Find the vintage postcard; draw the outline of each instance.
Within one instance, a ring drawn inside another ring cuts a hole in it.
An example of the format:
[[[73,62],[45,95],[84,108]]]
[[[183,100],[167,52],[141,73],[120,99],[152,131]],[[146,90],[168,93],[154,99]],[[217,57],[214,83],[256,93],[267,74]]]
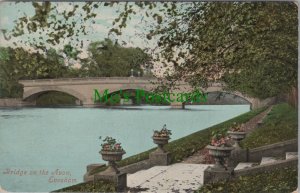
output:
[[[0,1],[0,192],[91,192],[216,193],[289,193],[298,191],[298,2],[288,1],[252,1],[189,1],[38,1]]]

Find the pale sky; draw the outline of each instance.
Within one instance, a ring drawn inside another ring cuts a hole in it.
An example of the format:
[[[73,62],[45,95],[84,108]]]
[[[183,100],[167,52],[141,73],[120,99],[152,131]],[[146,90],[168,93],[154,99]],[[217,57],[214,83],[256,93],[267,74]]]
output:
[[[95,41],[101,41],[108,37],[108,32],[110,28],[111,30],[113,20],[116,18],[123,9],[124,3],[120,3],[112,7],[108,6],[100,6],[97,10],[97,15],[95,19],[95,25],[89,21],[85,23],[86,28],[91,32],[87,35],[80,35],[78,38],[84,42],[82,52],[79,56],[83,58],[88,56],[86,49],[89,43]],[[140,37],[139,34],[148,32],[147,27],[154,19],[145,17],[145,10],[137,8],[137,14],[132,16],[130,20],[127,22],[127,26],[122,32],[122,36],[110,36],[110,39],[118,39],[119,44],[123,41],[127,43],[127,44],[123,46],[130,47],[151,48],[151,49],[155,47],[157,42],[157,37],[150,40]],[[34,9],[31,2],[22,2],[18,3],[10,2],[0,2],[0,29],[7,29],[9,32],[15,25],[14,21],[21,17],[25,16],[32,16],[34,13]],[[14,37],[7,41],[4,37],[0,31],[0,46],[9,47],[7,46],[16,47],[13,45],[13,41],[25,40],[28,38],[33,38],[38,37],[38,32],[29,34],[28,33],[22,36],[14,38]],[[57,4],[59,12],[67,11],[72,9],[73,1],[70,6],[68,2],[52,2],[52,4]],[[72,43],[70,39],[66,38],[65,40],[58,45],[54,46],[50,46],[58,50],[62,49],[65,44]],[[29,50],[30,46],[23,43],[18,43],[18,45]],[[160,8],[158,3],[158,7],[151,11],[158,11]],[[76,4],[82,5],[86,2],[76,2]],[[36,41],[42,41],[37,39]]]
[[[85,35],[79,36],[80,40],[100,41],[108,37],[108,32],[112,25],[113,20],[118,16],[117,10],[123,7],[124,3],[120,3],[120,4],[113,7],[105,6],[107,7],[100,6],[97,11],[96,23],[86,22],[85,25],[92,33]],[[151,41],[140,38],[137,34],[141,33],[146,31],[146,17],[143,22],[141,20],[142,18],[138,12],[136,15],[132,17],[127,26],[123,31],[123,35],[116,37],[110,37],[115,38],[120,42],[124,41],[128,43],[126,46],[131,47],[136,47],[145,48],[154,47],[156,40],[154,39]],[[24,2],[16,4],[12,2],[0,2],[0,29],[4,29],[11,30],[14,26],[14,20],[24,16],[25,15],[30,16],[34,14],[34,9],[31,2]],[[14,47],[13,40],[19,40],[21,39],[26,40],[27,36],[34,37],[34,34],[25,35],[17,38],[13,38],[8,41],[5,40],[3,35],[1,32],[0,41],[0,46],[10,46]],[[58,2],[58,11],[61,12],[65,10],[71,10],[72,6],[65,2]],[[84,42],[84,47],[88,46],[88,42]],[[57,48],[61,48],[62,44],[55,47]],[[21,46],[28,47],[23,44],[18,44]],[[84,4],[84,2],[80,2],[76,4]],[[66,39],[65,42],[72,41],[67,39]]]

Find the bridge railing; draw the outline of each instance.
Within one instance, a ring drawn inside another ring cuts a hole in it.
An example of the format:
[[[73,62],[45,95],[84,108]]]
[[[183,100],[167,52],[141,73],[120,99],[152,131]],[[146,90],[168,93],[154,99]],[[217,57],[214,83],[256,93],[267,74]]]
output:
[[[49,81],[51,82],[68,81],[80,81],[97,80],[156,80],[156,78],[142,77],[91,77],[87,78],[67,78],[49,79],[43,79],[25,80],[18,80],[21,82],[45,82]]]
[[[86,81],[84,82],[95,81],[112,81],[116,83],[116,82],[120,81],[131,82],[131,81],[136,82],[141,81],[145,83],[146,82],[156,82],[157,80],[156,78],[142,77],[90,77],[88,78],[69,78],[49,79],[45,79],[25,80],[19,80],[19,83],[24,84],[31,84],[29,83],[37,84],[41,83],[41,84],[45,83],[56,84],[54,83],[65,82],[81,82]],[[212,83],[208,83],[208,87],[225,87],[225,84],[220,82],[210,82]],[[182,85],[188,85],[188,83],[186,82],[180,81],[179,84]]]

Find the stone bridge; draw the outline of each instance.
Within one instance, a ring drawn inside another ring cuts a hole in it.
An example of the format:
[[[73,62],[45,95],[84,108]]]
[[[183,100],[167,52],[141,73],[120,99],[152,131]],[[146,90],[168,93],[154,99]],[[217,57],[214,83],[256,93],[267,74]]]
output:
[[[46,92],[53,91],[57,91],[69,94],[77,98],[80,105],[87,107],[91,107],[96,106],[94,102],[94,90],[97,89],[99,93],[103,93],[107,88],[111,94],[112,93],[121,90],[129,90],[142,89],[146,91],[150,91],[156,88],[156,79],[147,78],[143,77],[102,77],[98,78],[84,78],[50,79],[24,80],[21,80],[18,82],[24,86],[23,93],[23,100],[29,101],[33,101],[40,95]],[[272,100],[270,99],[262,100],[255,98],[248,97],[238,92],[229,93],[238,96],[248,101],[251,105],[251,109],[255,109],[269,104]],[[211,83],[208,88],[205,89],[199,88],[204,92],[208,93],[213,92],[227,92],[223,90],[224,85],[220,83]],[[180,82],[177,89],[171,92],[174,93],[189,92],[193,90],[188,84],[184,82]],[[184,107],[182,103],[175,102],[170,104],[173,106],[171,107],[178,108]]]

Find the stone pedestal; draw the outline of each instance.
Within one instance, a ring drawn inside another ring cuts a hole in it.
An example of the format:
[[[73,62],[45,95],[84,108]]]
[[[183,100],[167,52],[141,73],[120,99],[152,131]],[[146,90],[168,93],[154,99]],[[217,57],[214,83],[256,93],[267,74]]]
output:
[[[120,172],[122,173],[114,174],[101,174],[103,173],[95,174],[94,177],[94,183],[98,181],[99,180],[106,180],[114,182],[116,187],[117,192],[124,192],[127,186],[127,175],[128,174]]]
[[[86,182],[92,181],[94,180],[94,176],[92,175],[90,175],[90,173],[93,169],[107,166],[104,164],[88,164],[86,170],[87,168],[87,172],[84,174],[83,181]]]
[[[162,152],[156,151],[149,154],[150,165],[151,164],[153,166],[166,166],[170,164],[171,162],[171,153],[167,152]]]
[[[179,102],[171,102],[171,108],[174,109],[185,109],[185,105],[183,103]]]
[[[246,149],[234,149],[231,153],[231,154],[228,160],[228,166],[231,167],[235,167],[239,164],[237,163],[244,162],[248,162],[248,150]]]
[[[235,149],[241,149],[240,145],[239,147],[239,142],[245,138],[246,136],[246,132],[236,131],[229,131],[227,132],[231,138],[231,140],[232,138],[234,142],[233,147],[235,147]]]
[[[204,176],[203,183],[205,184],[209,183],[213,183],[221,180],[230,179],[233,174],[233,168],[231,167],[230,166],[227,170],[223,169],[217,169],[210,167],[208,167],[204,172]]]
[[[88,166],[87,164],[86,170],[87,168],[87,172],[89,172],[94,169],[97,168],[104,167],[107,165],[103,164],[89,164]]]

